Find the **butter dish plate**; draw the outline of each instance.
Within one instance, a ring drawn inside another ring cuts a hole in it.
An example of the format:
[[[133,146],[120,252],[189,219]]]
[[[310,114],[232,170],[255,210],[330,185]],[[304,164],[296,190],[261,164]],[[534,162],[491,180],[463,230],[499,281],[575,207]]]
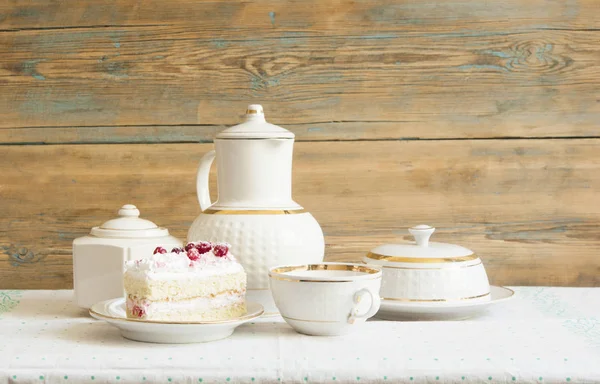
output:
[[[460,301],[409,301],[395,300],[382,298],[379,312],[376,315],[377,318],[385,320],[411,320],[416,321],[435,320],[439,321],[460,320],[471,318],[483,313],[491,306],[508,300],[514,296],[514,291],[508,288],[497,286],[490,286],[490,299],[487,301],[474,301],[470,300]]]
[[[89,310],[90,315],[99,320],[103,320],[118,328],[124,338],[137,341],[156,343],[169,343],[176,344],[209,342],[229,337],[237,327],[262,315],[264,311],[262,305],[252,302],[246,302],[247,313],[239,317],[225,320],[200,322],[172,322],[152,321],[126,318],[125,298],[117,298],[96,303]]]

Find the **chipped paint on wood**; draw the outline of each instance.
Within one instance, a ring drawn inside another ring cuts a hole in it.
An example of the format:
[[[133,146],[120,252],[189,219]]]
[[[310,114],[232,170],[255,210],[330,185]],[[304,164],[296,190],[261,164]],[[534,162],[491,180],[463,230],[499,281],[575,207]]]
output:
[[[269,12],[269,17],[272,25],[274,26],[275,24],[275,13],[276,12],[273,11]]]
[[[37,71],[37,65],[38,63],[46,61],[45,59],[35,59],[33,60],[25,60],[22,64],[22,69],[23,74],[28,75],[38,80],[44,80],[47,78]]]
[[[484,65],[478,64],[468,64],[466,65],[461,65],[456,68],[460,70],[472,72],[473,71],[491,71],[489,70],[495,71],[508,72],[508,69],[502,66],[485,64]]]
[[[228,44],[224,39],[216,39],[212,41],[212,44],[217,48],[226,48]]]

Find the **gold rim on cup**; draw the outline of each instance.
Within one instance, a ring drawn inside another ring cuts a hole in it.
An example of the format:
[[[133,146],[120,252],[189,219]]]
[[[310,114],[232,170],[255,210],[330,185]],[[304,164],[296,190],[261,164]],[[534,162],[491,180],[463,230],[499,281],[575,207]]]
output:
[[[321,264],[310,264],[290,266],[273,267],[269,272],[269,277],[276,280],[295,282],[328,283],[335,283],[354,282],[358,279],[350,279],[320,280],[316,277],[312,279],[302,275],[303,279],[292,275],[290,276],[284,275],[289,272],[302,271],[321,271],[326,270],[347,271],[363,273],[366,275],[360,276],[354,276],[361,278],[357,280],[363,280],[376,279],[381,277],[381,269],[378,269],[367,266],[355,264],[333,263],[325,263]]]

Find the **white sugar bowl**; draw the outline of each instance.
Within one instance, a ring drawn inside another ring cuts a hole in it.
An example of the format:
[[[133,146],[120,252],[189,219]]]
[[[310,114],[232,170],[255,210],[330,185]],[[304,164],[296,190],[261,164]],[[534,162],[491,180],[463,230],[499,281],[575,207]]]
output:
[[[419,225],[408,229],[415,239],[415,243],[397,244],[387,244],[376,247],[362,259],[365,263],[381,267],[383,271],[382,284],[380,293],[382,300],[387,300],[411,302],[427,302],[486,301],[490,300],[490,287],[485,269],[480,258],[470,250],[461,246],[444,243],[428,242],[435,229],[427,225]]]
[[[90,235],[75,239],[73,243],[73,274],[75,298],[78,305],[83,308],[89,308],[97,302],[124,296],[123,279],[123,269],[126,261],[150,257],[157,246],[168,248],[179,247],[183,244],[179,239],[169,235],[168,229],[159,227],[151,221],[139,218],[140,212],[134,205],[126,204],[118,212],[119,217],[106,222],[99,227],[92,228]]]

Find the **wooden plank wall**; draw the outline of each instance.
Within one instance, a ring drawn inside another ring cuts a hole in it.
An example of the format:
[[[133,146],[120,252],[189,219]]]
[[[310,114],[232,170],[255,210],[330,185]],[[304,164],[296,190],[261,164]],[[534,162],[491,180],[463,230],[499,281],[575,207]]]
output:
[[[213,145],[209,142],[220,129],[238,122],[248,103],[263,103],[268,120],[292,130],[297,136],[294,161],[294,196],[323,224],[329,260],[355,260],[380,243],[406,239],[405,227],[426,222],[437,227],[436,240],[462,244],[481,254],[493,284],[600,286],[600,202],[600,4],[594,0],[509,0],[501,1],[461,0],[303,1],[91,0],[75,2],[9,0],[0,3],[0,288],[72,288],[71,241],[115,215],[121,204],[135,203],[145,216],[182,238],[199,211],[194,192],[196,163]]]

